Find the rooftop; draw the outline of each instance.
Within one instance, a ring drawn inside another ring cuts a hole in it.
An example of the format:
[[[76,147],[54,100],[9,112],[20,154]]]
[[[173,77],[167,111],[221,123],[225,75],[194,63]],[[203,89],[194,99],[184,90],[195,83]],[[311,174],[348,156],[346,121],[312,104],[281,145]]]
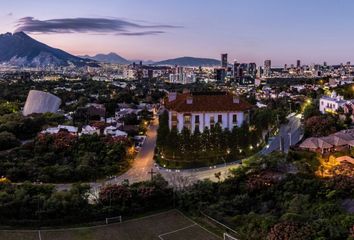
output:
[[[243,100],[236,96],[226,92],[197,92],[195,93],[188,93],[176,94],[174,98],[166,99],[165,103],[166,109],[173,110],[179,112],[219,112],[242,111],[246,111],[252,108],[252,105]]]

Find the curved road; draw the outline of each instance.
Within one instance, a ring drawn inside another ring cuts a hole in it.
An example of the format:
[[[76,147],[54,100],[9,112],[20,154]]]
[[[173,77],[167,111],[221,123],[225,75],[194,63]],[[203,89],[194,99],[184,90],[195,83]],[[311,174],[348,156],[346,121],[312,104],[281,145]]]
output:
[[[154,173],[159,173],[172,184],[176,181],[183,181],[182,178],[187,179],[190,183],[199,180],[208,178],[213,181],[220,180],[215,177],[215,173],[221,173],[220,179],[226,178],[229,173],[229,168],[236,168],[240,166],[240,161],[232,163],[215,165],[216,166],[194,169],[178,170],[174,170],[162,168],[154,165],[154,152],[156,144],[158,121],[157,116],[151,123],[148,129],[146,138],[138,154],[135,158],[130,169],[123,174],[101,182],[97,182],[89,183],[93,191],[97,193],[102,186],[106,184],[117,184],[127,180],[131,183],[150,180],[151,176],[150,172],[152,168]],[[274,137],[270,143],[259,153],[264,154],[268,154],[281,148],[281,139],[283,139],[283,148],[286,153],[289,149],[290,141],[292,146],[293,145],[300,141],[302,137],[301,125],[300,121],[301,115],[293,115],[288,117],[289,121],[287,124],[281,126],[278,135]],[[56,184],[58,190],[64,190],[70,188],[71,184]]]
[[[126,179],[131,183],[148,180],[152,177],[149,173],[152,168],[155,173],[159,172],[164,178],[170,182],[179,177],[189,178],[190,183],[191,182],[208,178],[213,181],[219,180],[215,177],[215,173],[221,173],[220,179],[224,179],[229,173],[229,168],[236,168],[240,166],[240,161],[226,164],[221,164],[210,167],[199,168],[197,169],[175,170],[162,168],[154,165],[154,151],[156,144],[156,140],[158,124],[157,118],[152,123],[147,133],[147,137],[142,147],[140,152],[135,159],[131,169],[122,175],[106,182],[107,183],[120,183]],[[301,122],[301,115],[291,114],[288,118],[289,122],[281,126],[278,135],[274,137],[272,141],[259,153],[263,154],[267,154],[281,149],[281,139],[283,139],[283,149],[286,153],[289,149],[290,145],[294,145],[300,141],[302,137]]]
[[[157,117],[151,123],[148,129],[146,134],[146,138],[139,152],[135,158],[130,169],[123,174],[110,180],[106,181],[106,183],[119,183],[125,180],[127,180],[131,183],[143,181],[150,179],[149,171],[154,167],[154,161],[153,161],[157,135],[158,121]]]

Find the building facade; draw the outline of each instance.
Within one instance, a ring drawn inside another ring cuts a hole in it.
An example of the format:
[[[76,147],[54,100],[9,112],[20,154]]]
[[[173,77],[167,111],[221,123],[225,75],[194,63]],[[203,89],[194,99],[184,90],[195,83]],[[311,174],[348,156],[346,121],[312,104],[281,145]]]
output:
[[[343,96],[337,95],[335,91],[333,91],[331,95],[332,96],[323,96],[320,98],[319,109],[321,113],[325,113],[327,112],[332,113],[337,112],[337,111],[339,108],[344,106],[347,102],[348,101],[344,100]]]
[[[30,90],[26,100],[23,112],[24,117],[34,113],[44,113],[48,112],[55,113],[57,112],[61,104],[61,99],[58,97],[50,93],[36,90]]]
[[[265,77],[270,77],[271,73],[271,60],[265,60],[264,63],[264,73]]]
[[[249,111],[253,106],[242,100],[237,96],[224,92],[211,92],[206,93],[187,93],[179,94],[171,92],[165,102],[165,106],[168,111],[169,117],[169,129],[176,127],[179,132],[185,127],[194,132],[197,128],[201,133],[205,128],[212,129],[217,123],[224,129],[228,129],[232,130],[235,126],[240,127],[243,123],[249,119]]]
[[[227,53],[223,53],[222,55],[221,53],[221,67],[225,69],[228,67],[228,55]]]
[[[193,72],[192,70],[184,68],[185,67],[180,66],[176,66],[174,74],[170,74],[169,77],[169,81],[170,83],[187,84],[192,83],[196,81],[196,76]]]

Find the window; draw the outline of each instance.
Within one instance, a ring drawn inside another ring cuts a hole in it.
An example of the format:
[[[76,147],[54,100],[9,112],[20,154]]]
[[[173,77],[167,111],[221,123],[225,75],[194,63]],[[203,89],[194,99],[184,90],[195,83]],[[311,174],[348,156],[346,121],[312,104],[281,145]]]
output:
[[[197,128],[199,132],[199,127],[200,119],[199,115],[195,115],[195,124],[194,129],[195,127],[194,131],[196,131]]]
[[[188,124],[188,122],[189,124],[191,120],[191,116],[189,115],[184,115],[184,123]]]
[[[215,123],[214,118],[214,116],[210,116],[210,128],[213,128]]]
[[[237,124],[237,114],[233,114],[232,119],[233,124]]]
[[[177,121],[177,113],[176,112],[172,112],[172,121]]]
[[[184,127],[188,128],[190,131],[191,127],[191,114],[187,113],[189,114],[184,114]]]
[[[178,121],[177,117],[177,113],[176,112],[172,112],[172,119],[171,124],[172,122],[172,128],[178,127],[177,126]]]
[[[222,123],[222,115],[218,115],[218,123]]]

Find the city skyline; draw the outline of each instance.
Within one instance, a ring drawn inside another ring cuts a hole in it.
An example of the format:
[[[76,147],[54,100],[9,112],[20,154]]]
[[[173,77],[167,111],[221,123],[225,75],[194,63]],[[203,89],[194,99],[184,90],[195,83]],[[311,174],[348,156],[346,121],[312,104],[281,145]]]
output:
[[[219,59],[222,52],[228,53],[228,59],[231,64],[234,59],[240,62],[255,62],[261,66],[267,58],[272,60],[272,66],[282,66],[286,63],[295,65],[298,58],[302,64],[320,63],[337,64],[354,60],[354,55],[349,55],[354,49],[354,35],[348,29],[354,17],[349,13],[354,4],[350,0],[335,1],[321,1],[321,5],[316,2],[301,1],[285,3],[275,0],[265,2],[257,0],[244,2],[240,1],[168,1],[156,0],[147,2],[139,0],[127,1],[105,1],[97,7],[96,1],[86,1],[78,0],[73,3],[69,1],[52,2],[42,1],[31,2],[16,0],[4,3],[1,12],[3,22],[0,25],[0,33],[19,31],[24,31],[32,37],[51,46],[62,49],[76,55],[104,53],[114,52],[128,59],[160,60],[184,56],[205,57]]]

